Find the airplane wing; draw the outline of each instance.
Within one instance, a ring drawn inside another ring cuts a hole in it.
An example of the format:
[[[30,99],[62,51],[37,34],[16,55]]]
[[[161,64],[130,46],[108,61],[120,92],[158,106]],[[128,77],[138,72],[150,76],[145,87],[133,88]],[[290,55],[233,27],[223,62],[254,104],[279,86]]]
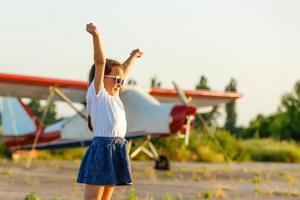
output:
[[[47,99],[49,92],[49,87],[55,87],[57,88],[68,97],[71,101],[80,103],[85,102],[85,97],[88,83],[84,81],[80,81],[60,79],[43,77],[21,75],[0,73],[0,96],[9,96],[16,97],[20,98],[25,97],[33,99]],[[226,103],[241,97],[243,95],[240,93],[226,92],[219,92],[200,90],[183,90],[187,97],[191,99],[190,105],[197,107],[204,107],[217,105],[221,103]],[[172,89],[153,88],[148,93],[161,102],[176,103],[181,104],[176,90]],[[54,96],[54,100],[61,100],[58,96]],[[120,96],[123,95],[121,91]]]
[[[229,92],[219,92],[203,90],[184,90],[184,92],[187,97],[190,101],[189,105],[197,107],[204,107],[217,105],[223,103],[227,103],[236,99],[240,98],[242,95],[241,93]],[[162,102],[171,102],[179,104],[181,104],[181,103],[176,90],[172,89],[153,88],[148,92],[159,101]]]
[[[33,99],[47,99],[50,90],[48,89],[51,87],[56,87],[68,97],[71,101],[80,103],[85,102],[86,89],[87,89],[89,83],[82,81],[66,80],[60,79],[41,77],[10,74],[0,73],[0,96],[9,96],[16,97],[20,98],[25,97]],[[53,100],[61,100],[59,97],[55,96]]]

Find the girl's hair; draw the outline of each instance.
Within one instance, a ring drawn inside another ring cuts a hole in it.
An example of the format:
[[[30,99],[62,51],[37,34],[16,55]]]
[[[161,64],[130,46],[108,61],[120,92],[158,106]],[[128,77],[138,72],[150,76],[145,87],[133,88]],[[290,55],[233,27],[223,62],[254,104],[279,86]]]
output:
[[[114,67],[118,67],[122,69],[123,69],[123,67],[119,62],[112,59],[106,59],[105,70],[104,75],[107,75],[111,73],[113,68]],[[94,78],[95,74],[95,64],[93,64],[89,72],[89,85],[90,85]],[[93,128],[90,115],[88,115],[88,127],[92,132],[93,130]]]
[[[113,67],[121,67],[119,68],[123,69],[123,67],[118,61],[111,59],[106,59],[105,70],[104,75],[107,75],[111,73]],[[89,75],[89,84],[93,81],[95,74],[95,64],[93,64],[90,70]]]

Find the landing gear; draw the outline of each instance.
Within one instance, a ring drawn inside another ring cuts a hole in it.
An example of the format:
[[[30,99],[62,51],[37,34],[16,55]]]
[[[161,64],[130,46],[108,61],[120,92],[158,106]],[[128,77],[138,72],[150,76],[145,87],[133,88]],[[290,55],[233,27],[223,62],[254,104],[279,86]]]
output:
[[[151,137],[152,136],[148,135],[146,141],[145,141],[136,149],[131,153],[129,153],[129,155],[130,159],[134,158],[138,153],[143,152],[148,156],[156,161],[155,162],[154,168],[158,170],[169,170],[170,168],[170,163],[168,158],[166,157],[168,156],[159,155],[151,141]],[[132,145],[132,141],[130,140],[128,144],[128,151],[130,152],[131,147]],[[149,148],[146,148],[147,147]]]
[[[162,155],[156,160],[155,161],[155,169],[160,170],[170,170],[170,164],[169,160],[167,156]]]

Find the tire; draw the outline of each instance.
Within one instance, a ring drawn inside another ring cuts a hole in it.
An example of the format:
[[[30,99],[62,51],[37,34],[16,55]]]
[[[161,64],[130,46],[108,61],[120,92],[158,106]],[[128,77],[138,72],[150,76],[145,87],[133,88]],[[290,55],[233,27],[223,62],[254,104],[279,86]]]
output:
[[[160,158],[156,160],[155,161],[155,166],[154,168],[158,170],[170,170],[170,162],[167,156],[162,155],[158,157]]]

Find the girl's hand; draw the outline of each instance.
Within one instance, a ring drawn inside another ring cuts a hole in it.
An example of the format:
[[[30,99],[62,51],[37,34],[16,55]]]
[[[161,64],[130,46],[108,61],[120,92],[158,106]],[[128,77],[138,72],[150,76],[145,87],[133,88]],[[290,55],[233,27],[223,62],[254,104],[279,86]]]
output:
[[[90,23],[86,25],[86,31],[90,33],[90,34],[94,36],[98,35],[98,31],[96,27],[93,23]]]
[[[132,51],[130,55],[133,56],[134,56],[138,58],[142,57],[143,56],[143,52],[142,52],[138,49],[136,49]]]
[[[130,55],[127,59],[122,65],[124,68],[124,74],[126,77],[128,73],[130,68],[132,67],[135,62],[136,58],[139,58],[143,56],[143,52],[142,52],[138,49],[134,49],[136,50],[132,50],[132,53],[131,51]]]

